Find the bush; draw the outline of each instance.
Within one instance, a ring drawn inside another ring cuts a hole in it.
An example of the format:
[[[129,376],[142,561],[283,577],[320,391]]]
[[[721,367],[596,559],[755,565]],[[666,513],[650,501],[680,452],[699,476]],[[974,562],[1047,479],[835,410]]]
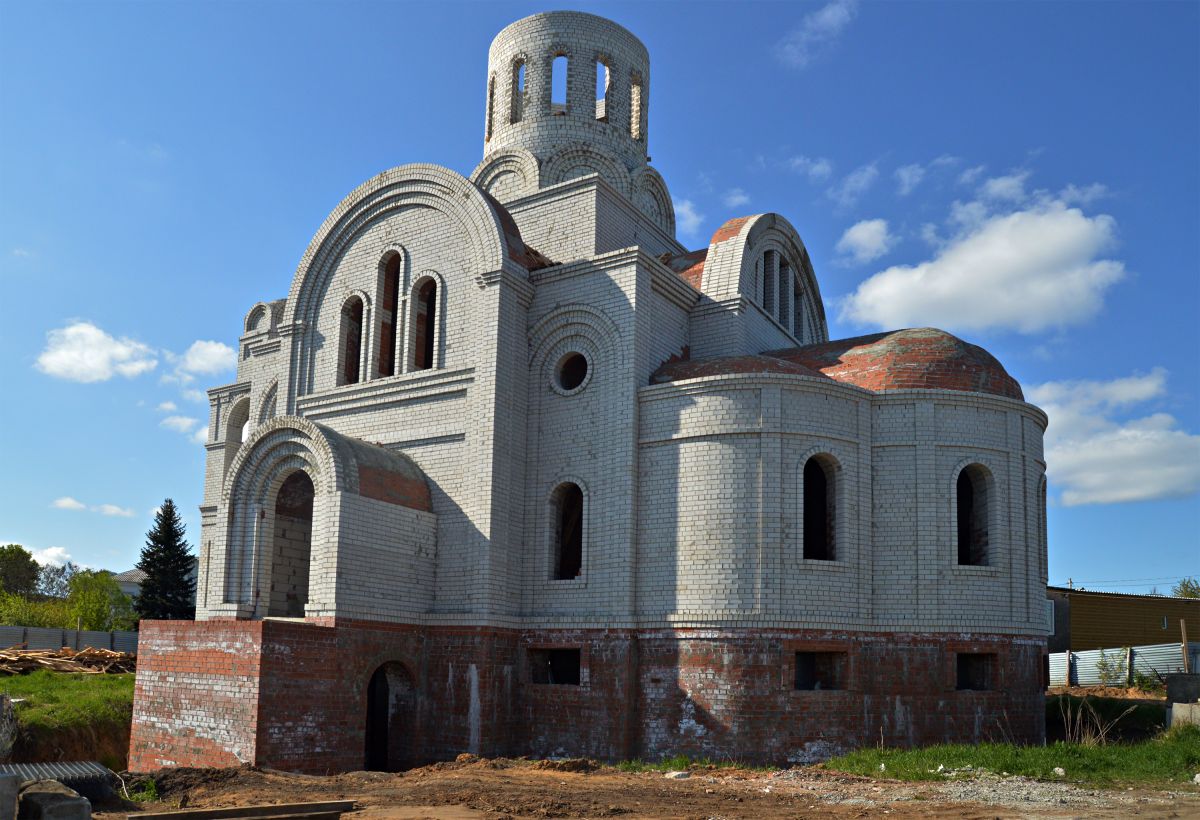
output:
[[[1119,686],[1126,686],[1128,681],[1128,669],[1127,664],[1128,648],[1123,648],[1111,651],[1117,655],[1111,655],[1107,651],[1102,649],[1096,664],[1098,674],[1102,685],[1114,687]]]
[[[0,593],[0,624],[18,626],[57,628],[75,628],[68,601],[55,599],[35,601],[10,593]]]

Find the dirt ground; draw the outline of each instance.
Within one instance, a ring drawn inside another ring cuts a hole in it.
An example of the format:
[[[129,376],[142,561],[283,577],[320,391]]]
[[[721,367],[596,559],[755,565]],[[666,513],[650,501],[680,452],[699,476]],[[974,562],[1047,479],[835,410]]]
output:
[[[907,783],[842,774],[811,767],[762,772],[736,769],[692,769],[685,779],[671,779],[660,772],[629,773],[583,760],[543,761],[474,758],[465,754],[458,761],[431,765],[396,774],[360,772],[324,777],[289,774],[251,768],[212,770],[182,769],[162,772],[156,778],[160,801],[135,805],[121,800],[96,807],[96,818],[111,820],[154,809],[224,807],[338,799],[355,799],[358,810],[346,816],[352,820],[472,820],[482,818],[620,817],[625,818],[855,818],[885,816],[892,818],[1012,818],[1038,817],[1145,818],[1200,817],[1200,789],[1185,787],[1172,791],[1143,790],[1101,790],[990,775],[971,780],[934,783]]]

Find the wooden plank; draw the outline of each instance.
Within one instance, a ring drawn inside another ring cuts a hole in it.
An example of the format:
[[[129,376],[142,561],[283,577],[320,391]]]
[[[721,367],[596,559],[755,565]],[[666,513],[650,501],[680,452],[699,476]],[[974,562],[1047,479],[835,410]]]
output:
[[[333,801],[221,808],[210,808],[188,809],[160,812],[150,812],[127,815],[128,820],[169,820],[238,820],[242,818],[258,818],[264,820],[271,818],[292,817],[296,818],[314,815],[334,815],[354,810],[354,800]]]

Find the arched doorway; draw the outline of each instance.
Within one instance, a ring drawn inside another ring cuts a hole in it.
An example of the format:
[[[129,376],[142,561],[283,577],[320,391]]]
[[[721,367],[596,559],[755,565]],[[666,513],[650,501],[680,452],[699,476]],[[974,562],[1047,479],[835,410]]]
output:
[[[367,703],[364,759],[364,769],[370,771],[399,771],[411,764],[413,746],[412,737],[415,709],[415,685],[405,665],[391,661],[378,667],[372,675],[367,686],[366,699]]]
[[[269,604],[267,615],[277,617],[303,617],[308,596],[314,493],[314,486],[309,476],[302,470],[296,470],[284,481],[277,494],[275,509]]]

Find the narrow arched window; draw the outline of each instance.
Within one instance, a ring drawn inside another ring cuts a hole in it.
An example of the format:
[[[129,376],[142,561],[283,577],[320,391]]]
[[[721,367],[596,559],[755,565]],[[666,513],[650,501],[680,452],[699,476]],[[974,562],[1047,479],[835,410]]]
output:
[[[427,278],[418,283],[413,296],[413,314],[412,361],[414,370],[429,369],[434,367],[437,318],[437,282],[431,278]]]
[[[341,328],[340,339],[341,361],[340,384],[351,384],[360,382],[363,313],[364,309],[362,300],[356,296],[348,300],[343,306],[341,316]]]
[[[400,253],[391,253],[384,262],[380,292],[381,297],[378,306],[380,321],[378,375],[385,377],[396,375],[396,331],[399,303],[400,280],[402,269]]]
[[[495,77],[493,74],[489,79],[488,83],[487,100],[487,107],[485,127],[485,141],[491,140],[493,133],[493,128],[495,93]]]
[[[631,74],[630,97],[630,134],[633,139],[637,140],[642,138],[643,132],[642,120],[643,116],[643,81],[640,73],[634,72]]]
[[[785,257],[780,254],[779,261],[778,288],[778,304],[779,308],[778,319],[782,326],[790,330],[792,322],[792,306],[790,301],[792,294],[792,273],[790,265]]]
[[[820,456],[813,456],[805,463],[803,471],[803,558],[810,560],[836,560],[836,483],[834,469],[828,461]]]
[[[956,512],[958,563],[962,565],[988,565],[989,513],[987,472],[981,465],[973,464],[962,468],[956,483]]]
[[[523,57],[517,57],[513,63],[511,85],[510,114],[510,123],[516,123],[521,121],[523,115],[526,86],[526,65]]]
[[[553,579],[558,580],[572,579],[581,576],[582,567],[583,535],[583,494],[581,488],[573,483],[564,483],[555,490],[552,501],[553,515]]]
[[[792,295],[792,334],[795,338],[803,343],[805,339],[805,311],[803,289],[798,276],[793,276]]]
[[[762,307],[768,314],[773,316],[775,311],[776,290],[777,254],[774,250],[768,250],[764,253],[763,262],[763,296]]]
[[[596,64],[596,95],[595,118],[600,121],[608,121],[608,114],[609,91],[611,83],[611,71],[609,65],[603,60],[598,60]]]
[[[551,65],[551,113],[555,115],[565,115],[567,111],[568,95],[568,59],[566,55],[559,53],[554,56]]]

